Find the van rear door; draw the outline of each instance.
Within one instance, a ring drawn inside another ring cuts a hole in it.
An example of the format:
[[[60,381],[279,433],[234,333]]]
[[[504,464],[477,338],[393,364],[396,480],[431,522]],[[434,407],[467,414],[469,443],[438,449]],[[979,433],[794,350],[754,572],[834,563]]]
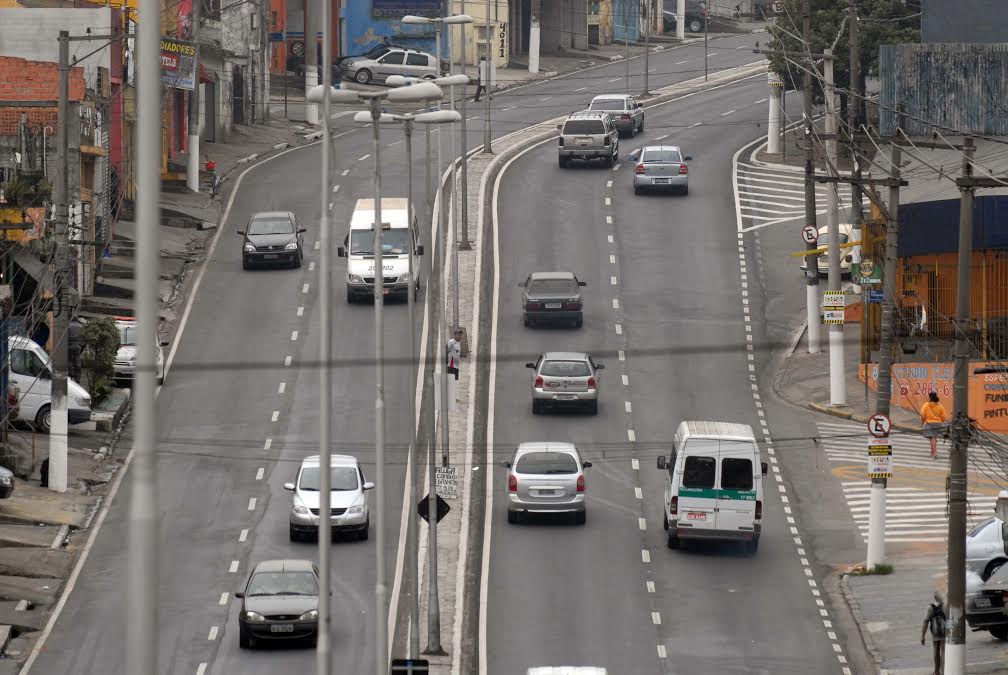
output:
[[[717,528],[726,534],[735,533],[752,533],[755,519],[757,494],[756,489],[757,464],[755,460],[757,451],[752,441],[720,440],[717,512]]]
[[[683,452],[683,472],[678,491],[678,520],[685,536],[692,530],[714,530],[717,526],[717,496],[716,481],[718,465],[718,440],[695,438],[687,440]]]

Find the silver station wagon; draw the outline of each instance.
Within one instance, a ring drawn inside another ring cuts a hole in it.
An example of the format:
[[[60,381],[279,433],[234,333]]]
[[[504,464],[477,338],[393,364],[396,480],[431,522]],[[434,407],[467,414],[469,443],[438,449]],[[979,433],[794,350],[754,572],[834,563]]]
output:
[[[508,469],[507,482],[507,506],[509,523],[517,523],[525,513],[573,513],[575,522],[580,525],[586,523],[586,506],[587,490],[584,469],[591,467],[591,461],[584,461],[576,447],[570,442],[524,442],[519,445],[512,460],[501,463]]]

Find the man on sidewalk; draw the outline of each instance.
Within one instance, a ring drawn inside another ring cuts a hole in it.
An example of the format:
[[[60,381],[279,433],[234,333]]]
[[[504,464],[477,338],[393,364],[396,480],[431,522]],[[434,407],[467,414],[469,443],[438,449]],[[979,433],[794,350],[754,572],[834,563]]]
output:
[[[947,622],[943,597],[941,591],[935,591],[934,596],[934,602],[929,604],[925,619],[922,626],[921,641],[922,647],[925,643],[926,632],[930,629],[932,637],[934,662],[934,675],[943,675],[945,641],[947,632]]]
[[[448,341],[446,345],[447,373],[454,375],[456,382],[459,378],[459,369],[461,354],[461,346],[462,330],[456,330],[453,335]]]
[[[486,60],[485,56],[481,56],[478,66],[477,79],[477,85],[474,98],[474,102],[479,102],[481,93],[484,93],[490,97],[490,100],[493,100],[493,96],[489,93],[488,84],[490,79]]]

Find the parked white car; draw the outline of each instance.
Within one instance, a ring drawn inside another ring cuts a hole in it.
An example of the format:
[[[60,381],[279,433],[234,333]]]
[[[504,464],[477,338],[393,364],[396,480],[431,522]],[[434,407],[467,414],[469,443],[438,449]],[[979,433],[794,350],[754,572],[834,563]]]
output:
[[[41,432],[48,434],[51,424],[52,368],[50,356],[37,343],[26,337],[12,335],[9,339],[9,371],[10,381],[18,391],[18,419],[31,423]],[[77,424],[89,421],[91,417],[91,398],[85,389],[72,379],[67,378],[68,419],[70,424]]]
[[[853,246],[841,249],[840,254],[840,269],[842,277],[849,277],[852,271],[861,260],[861,246],[858,244]],[[855,231],[852,223],[839,223],[839,244],[843,245],[855,240]],[[818,269],[820,275],[828,275],[829,259],[826,253],[818,255]],[[818,231],[817,246],[822,247],[827,246],[829,241],[827,227],[821,227]],[[800,268],[804,273],[807,269],[806,258],[801,258]]]
[[[127,379],[132,378],[136,367],[137,346],[139,337],[139,332],[135,318],[116,317],[116,326],[119,332],[119,340],[120,344],[114,363],[114,374],[117,379]],[[155,364],[158,384],[162,384],[164,380],[164,361],[163,347],[168,346],[169,343],[155,336],[156,350],[156,360]]]

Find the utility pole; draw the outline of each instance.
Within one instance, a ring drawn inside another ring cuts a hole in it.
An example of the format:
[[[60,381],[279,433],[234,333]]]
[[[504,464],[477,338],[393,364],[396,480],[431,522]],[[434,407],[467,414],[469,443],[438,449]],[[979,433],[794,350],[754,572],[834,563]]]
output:
[[[307,92],[311,91],[318,83],[317,58],[317,43],[315,25],[312,20],[313,14],[311,6],[314,0],[304,0],[304,25],[305,91],[306,95],[305,106],[306,123],[314,125],[319,124],[319,115],[318,104],[307,102]],[[330,87],[331,82],[325,84]]]
[[[709,43],[708,39],[709,33],[708,29],[709,19],[709,12],[704,5],[704,64],[705,82],[708,81],[708,52],[709,50],[708,45]]]
[[[161,115],[160,52],[160,25],[158,21],[144,20],[138,25],[136,74],[137,88],[137,231],[136,300],[138,332],[147,338],[139,340],[134,385],[135,444],[130,476],[132,483],[129,509],[128,564],[128,592],[125,672],[146,675],[158,672],[157,601],[160,577],[158,547],[160,517],[156,473],[155,360],[155,345],[151,336],[156,335],[158,319],[157,281],[158,277]],[[139,12],[142,17],[158,17],[161,9],[159,0],[140,0]],[[59,145],[65,151],[65,142]]]
[[[451,198],[449,214],[452,222],[452,234],[450,242],[452,250],[452,264],[454,271],[452,278],[453,311],[452,320],[452,330],[459,326],[459,283],[458,266],[459,210],[457,202],[458,192],[458,159],[455,153],[455,126],[453,121],[450,138],[451,187],[450,194]],[[452,35],[451,24],[449,24],[449,43],[448,48],[449,72],[454,75],[454,51],[452,43]],[[449,88],[451,103],[451,110],[456,112],[455,85],[451,84]],[[447,398],[444,403],[447,405]],[[464,115],[462,119],[464,125]]]
[[[676,17],[676,38],[683,41],[685,37],[685,0],[677,0]]]
[[[645,41],[644,62],[643,72],[644,84],[642,96],[649,96],[649,38],[651,29],[650,14],[648,4],[652,0],[642,0],[641,5],[643,14],[645,31],[644,32]]]
[[[769,102],[767,145],[767,152],[771,155],[782,154],[782,146],[783,108],[782,101],[783,81],[777,74],[771,71],[768,75],[768,86],[770,91]]]
[[[806,225],[818,230],[817,226],[815,185],[814,178],[815,173],[814,158],[812,110],[813,96],[810,71],[807,67],[803,72],[803,117],[805,128],[804,148],[805,152],[805,219]],[[815,242],[807,244],[807,249],[813,252],[805,257],[806,265],[806,301],[808,332],[808,352],[814,354],[820,352],[819,294],[818,289],[819,280],[817,246]],[[803,0],[803,38],[806,45],[811,44],[811,17],[810,0]]]
[[[961,675],[966,672],[965,579],[965,549],[966,527],[968,446],[971,428],[968,412],[968,395],[970,346],[974,331],[971,326],[971,274],[973,213],[975,190],[972,161],[975,149],[972,137],[966,137],[963,150],[962,177],[958,182],[961,192],[957,281],[956,328],[953,380],[953,410],[951,428],[953,443],[950,459],[949,484],[948,607],[949,629],[945,657],[945,672],[949,675]]]
[[[827,184],[828,283],[829,290],[833,292],[841,291],[841,278],[840,259],[844,254],[839,243],[839,183],[835,182]],[[831,324],[829,328],[830,398],[832,407],[846,405],[845,362],[843,335],[843,324]],[[831,167],[838,167],[837,131],[838,127],[835,90],[834,85],[834,61],[832,49],[826,48],[824,52],[824,93],[826,112],[827,154]]]
[[[893,357],[893,333],[897,264],[899,192],[901,149],[894,142],[891,146],[891,178],[895,181],[889,186],[888,214],[886,227],[883,281],[883,295],[878,373],[878,392],[876,404],[876,413],[889,417],[891,397],[891,373]],[[885,559],[886,502],[887,478],[872,478],[870,497],[869,528],[866,567],[871,570]]]
[[[492,55],[492,41],[491,5],[490,0],[486,0],[485,13],[486,11],[485,24],[485,56],[484,75],[485,114],[484,137],[484,153],[492,153],[491,114],[491,95],[492,91],[491,87]]]
[[[468,207],[467,200],[468,196],[467,127],[467,95],[468,83],[462,86],[461,107],[461,146],[460,150],[461,172],[461,237],[458,244],[458,248],[466,251],[471,250],[468,232]],[[460,34],[460,58],[462,73],[466,75],[466,27],[464,23],[459,26]],[[458,277],[458,270],[456,266],[455,276]],[[489,92],[485,92],[488,99],[489,99]]]
[[[69,71],[69,47],[70,37],[68,31],[60,31],[58,39],[58,79],[59,83],[57,137],[58,192],[57,196],[55,276],[54,290],[56,305],[53,314],[53,343],[52,364],[50,442],[48,484],[50,490],[61,493],[67,490],[68,459],[67,454],[68,412],[67,391],[69,307],[67,289],[69,283],[71,266],[68,241],[69,211]]]
[[[200,139],[199,132],[200,87],[199,76],[199,47],[197,43],[201,18],[201,10],[202,0],[191,0],[191,17],[189,38],[193,41],[195,52],[195,67],[196,76],[193,90],[189,92],[188,101],[188,139],[189,153],[187,159],[187,172],[186,181],[188,189],[193,192],[199,192]]]
[[[624,26],[625,56],[625,94],[629,96],[630,78],[630,66],[629,62],[630,58],[629,45],[629,30],[628,13],[627,9],[630,4],[630,0],[624,2],[622,15]]]
[[[856,136],[863,120],[860,114],[862,107],[862,101],[859,97],[858,84],[860,80],[859,39],[859,28],[855,0],[848,0],[850,50],[849,54],[850,70],[850,78],[847,110],[849,126],[851,133],[850,139],[851,145],[850,150],[852,161],[852,173],[855,180],[861,180],[861,168],[857,153]],[[854,239],[861,239],[861,233],[863,214],[863,206],[862,189],[859,182],[853,182],[851,194],[852,198],[852,218],[854,229]]]

